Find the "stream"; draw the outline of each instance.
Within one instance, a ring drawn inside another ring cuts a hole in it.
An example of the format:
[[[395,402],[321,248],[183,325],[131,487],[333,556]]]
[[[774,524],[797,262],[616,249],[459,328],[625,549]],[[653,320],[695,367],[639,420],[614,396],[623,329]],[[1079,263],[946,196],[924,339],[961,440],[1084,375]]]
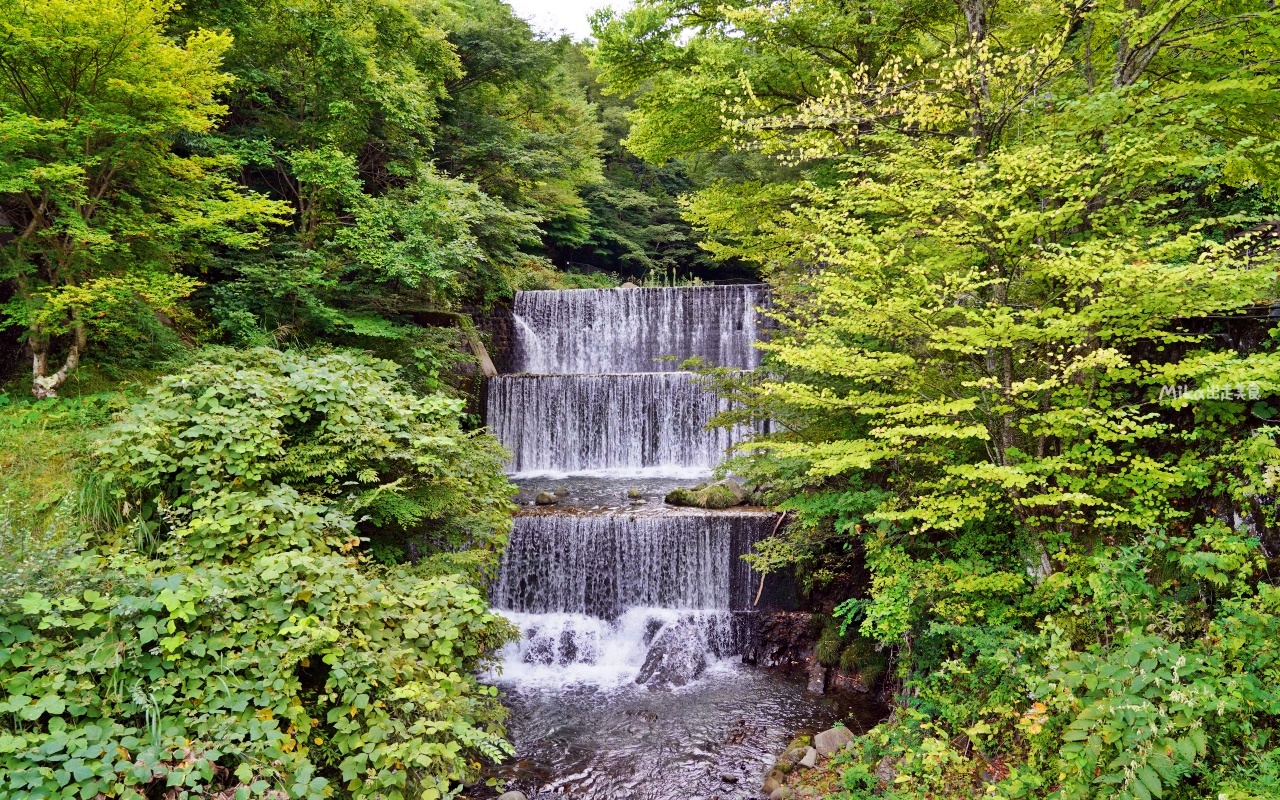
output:
[[[727,660],[711,668],[697,681],[684,687],[655,689],[624,682],[605,687],[582,683],[567,684],[499,682],[511,712],[509,731],[519,756],[493,773],[508,788],[522,791],[531,799],[557,797],[585,800],[750,800],[762,797],[759,790],[767,769],[795,735],[820,731],[840,719],[859,732],[875,724],[883,710],[849,695],[820,697],[806,693],[803,675],[737,664]]]

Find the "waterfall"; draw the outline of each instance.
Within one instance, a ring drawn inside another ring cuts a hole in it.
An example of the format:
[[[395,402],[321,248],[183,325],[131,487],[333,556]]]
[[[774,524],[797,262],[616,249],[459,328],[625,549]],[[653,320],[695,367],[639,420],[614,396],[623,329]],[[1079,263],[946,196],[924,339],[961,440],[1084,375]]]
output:
[[[637,374],[502,376],[489,380],[487,414],[489,427],[513,454],[508,469],[517,475],[622,473],[705,474],[722,461],[729,447],[754,432],[745,427],[706,429],[713,416],[729,406],[699,385],[695,375],[685,372]]]
[[[516,518],[501,572],[491,591],[492,602],[499,608],[523,613],[576,613],[616,620],[627,608],[642,607],[731,611],[745,609],[750,603],[749,569],[739,556],[770,530],[772,519],[768,514],[727,512],[719,514],[676,513],[661,515],[625,514],[593,515],[525,515]]]
[[[507,469],[516,476],[657,475],[705,475],[723,460],[729,447],[755,432],[745,427],[706,429],[712,417],[729,406],[700,385],[694,374],[677,370],[678,361],[695,356],[715,365],[748,370],[756,365],[757,307],[768,301],[762,286],[708,286],[681,288],[518,292],[513,309],[513,358],[520,372],[489,379],[486,402],[486,423],[513,455]],[[743,636],[736,615],[749,607],[757,576],[740,557],[773,527],[774,515],[761,512],[558,508],[518,514],[491,595],[492,604],[521,630],[521,640],[503,650],[499,680],[559,686],[574,681],[681,685],[741,650]]]
[[[519,292],[512,309],[517,336],[513,354],[516,372],[543,374],[586,374],[675,371],[686,358],[700,357],[713,366],[749,369],[758,366],[758,353],[753,346],[758,337],[759,323],[755,309],[767,303],[767,289],[761,285],[731,285],[672,288],[628,289],[599,289]]]

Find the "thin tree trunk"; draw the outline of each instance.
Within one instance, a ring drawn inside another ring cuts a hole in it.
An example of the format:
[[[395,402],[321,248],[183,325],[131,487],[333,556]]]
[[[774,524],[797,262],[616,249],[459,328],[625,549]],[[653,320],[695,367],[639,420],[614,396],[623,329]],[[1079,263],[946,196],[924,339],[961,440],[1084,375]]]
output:
[[[36,335],[31,338],[31,345],[33,353],[33,382],[32,393],[39,399],[56,398],[58,389],[76,368],[87,343],[87,334],[83,324],[76,324],[73,330],[73,340],[67,356],[61,368],[52,375],[47,374],[48,366],[48,351],[50,343],[48,338]]]

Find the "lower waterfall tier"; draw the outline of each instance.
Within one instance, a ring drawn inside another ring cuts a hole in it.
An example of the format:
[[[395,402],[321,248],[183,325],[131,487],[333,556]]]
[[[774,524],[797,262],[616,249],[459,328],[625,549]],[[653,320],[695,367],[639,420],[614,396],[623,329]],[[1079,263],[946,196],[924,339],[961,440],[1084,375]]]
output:
[[[713,416],[728,409],[730,405],[702,387],[690,372],[591,375],[504,375],[489,380],[485,417],[490,428],[513,456],[508,469],[517,475],[614,473],[619,474],[705,474],[724,460],[728,448],[755,433],[747,427],[706,429]]]
[[[752,544],[770,533],[775,517],[768,513],[728,513],[602,514],[517,515],[498,576],[491,589],[492,604],[500,610],[540,614],[556,613],[583,614],[612,621],[634,607],[730,611],[749,607],[754,573],[740,556],[751,551]]]

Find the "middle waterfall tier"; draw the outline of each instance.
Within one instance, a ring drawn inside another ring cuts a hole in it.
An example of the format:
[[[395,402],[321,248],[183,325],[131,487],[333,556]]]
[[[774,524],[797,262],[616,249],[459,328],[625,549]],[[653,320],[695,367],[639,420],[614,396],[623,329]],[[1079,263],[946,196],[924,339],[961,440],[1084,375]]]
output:
[[[559,474],[652,474],[703,475],[723,461],[729,448],[758,432],[745,426],[706,429],[713,416],[729,409],[729,404],[702,387],[691,372],[600,375],[499,376],[489,380],[486,416],[490,428],[513,456],[507,468],[516,475]]]

